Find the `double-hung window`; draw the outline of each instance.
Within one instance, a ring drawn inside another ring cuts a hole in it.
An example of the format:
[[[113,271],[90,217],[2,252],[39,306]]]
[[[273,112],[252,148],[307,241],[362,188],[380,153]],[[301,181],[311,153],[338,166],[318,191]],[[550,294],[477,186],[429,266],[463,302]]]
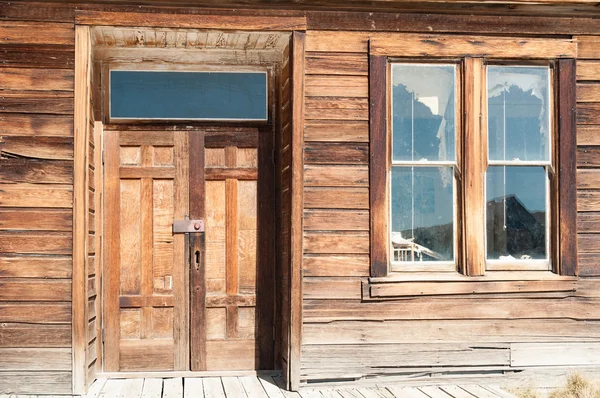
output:
[[[458,41],[456,57],[405,57],[392,53],[383,57],[387,47],[412,52],[406,44],[396,44],[387,38],[370,47],[377,54],[370,57],[371,201],[371,275],[377,277],[406,272],[441,272],[479,276],[496,271],[545,271],[568,275],[575,275],[576,249],[574,242],[575,204],[569,202],[574,196],[574,124],[573,109],[574,61],[545,55],[536,59],[535,54],[513,58],[508,48],[488,57],[462,54],[460,48],[470,49],[473,44]]]

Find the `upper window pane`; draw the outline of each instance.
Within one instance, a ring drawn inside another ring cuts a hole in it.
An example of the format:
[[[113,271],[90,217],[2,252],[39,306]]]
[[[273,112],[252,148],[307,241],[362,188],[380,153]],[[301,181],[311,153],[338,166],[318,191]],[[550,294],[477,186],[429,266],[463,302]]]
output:
[[[455,139],[456,133],[455,115],[456,111],[456,65],[392,64],[392,123],[393,161],[454,161],[456,149]]]
[[[550,72],[549,67],[499,66],[488,66],[487,72],[488,82],[487,90],[488,106],[488,131],[489,159],[493,161],[548,161],[550,157],[550,127],[549,80]]]
[[[133,71],[111,70],[110,75],[110,119],[167,119],[206,120],[267,120],[267,75],[263,72],[198,72],[176,71]]]

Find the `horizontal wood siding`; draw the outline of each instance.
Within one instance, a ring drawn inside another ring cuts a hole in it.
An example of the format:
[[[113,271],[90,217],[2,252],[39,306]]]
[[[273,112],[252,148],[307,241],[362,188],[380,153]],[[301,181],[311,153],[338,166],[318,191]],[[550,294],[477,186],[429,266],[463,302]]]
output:
[[[0,393],[71,394],[71,311],[73,156],[74,29],[72,24],[51,22],[50,13],[48,22],[19,21],[10,19],[10,6],[2,5],[3,20],[0,27],[0,56],[2,63],[0,70],[0,321]]]
[[[442,374],[500,372],[516,367],[570,365],[593,365],[600,340],[600,326],[591,320],[600,315],[600,281],[592,278],[581,279],[572,285],[558,284],[559,289],[547,289],[543,281],[534,286],[509,285],[515,288],[508,294],[500,283],[498,289],[476,294],[477,287],[428,296],[437,287],[428,288],[425,283],[411,282],[378,286],[376,293],[386,297],[388,288],[392,297],[400,292],[403,297],[374,299],[362,288],[370,273],[369,248],[369,175],[368,78],[368,38],[384,36],[376,32],[322,32],[308,31],[307,36],[306,71],[306,108],[304,138],[304,198],[303,325],[301,367],[301,383],[353,379],[369,376],[389,375],[413,377],[418,374]],[[600,39],[586,37],[577,39],[583,44],[583,59],[577,61],[578,135],[578,226],[580,274],[584,276],[600,276],[600,117],[600,60]],[[553,361],[552,349],[561,353]]]

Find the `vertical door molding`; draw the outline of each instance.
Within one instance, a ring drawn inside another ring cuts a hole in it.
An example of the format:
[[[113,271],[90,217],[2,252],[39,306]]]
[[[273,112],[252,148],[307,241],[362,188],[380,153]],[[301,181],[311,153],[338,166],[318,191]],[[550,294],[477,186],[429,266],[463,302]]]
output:
[[[90,30],[89,26],[75,26],[75,55],[74,118],[74,153],[73,220],[73,255],[72,288],[72,378],[73,394],[85,394],[87,389],[86,377],[87,371],[86,361],[87,337],[86,331],[88,318],[87,299],[87,240],[88,222],[87,211],[89,207],[87,190],[89,174],[88,169],[88,140],[90,124],[91,49]]]
[[[291,190],[292,194],[291,215],[291,267],[290,288],[291,292],[290,299],[290,329],[287,384],[290,389],[297,390],[300,384],[302,316],[302,272],[303,250],[303,191],[304,187],[303,180],[304,110],[304,74],[305,52],[305,32],[295,31],[292,36],[292,145],[292,181]]]

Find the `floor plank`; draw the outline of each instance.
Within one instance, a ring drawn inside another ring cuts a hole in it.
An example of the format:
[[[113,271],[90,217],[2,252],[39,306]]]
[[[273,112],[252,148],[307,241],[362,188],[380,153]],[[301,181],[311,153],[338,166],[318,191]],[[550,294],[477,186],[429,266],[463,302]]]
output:
[[[184,378],[184,398],[203,398],[204,396],[203,383],[201,378]]]
[[[142,398],[161,398],[162,396],[163,383],[163,379],[157,378],[144,378],[144,384],[142,392]]]
[[[245,391],[248,397],[257,398],[268,398],[267,394],[261,384],[257,377],[246,376],[244,377],[240,377],[239,379],[244,388]]]
[[[487,385],[485,386],[481,386],[481,387],[490,391],[503,398],[517,398],[516,396],[508,392],[501,389],[500,387],[491,385]]]
[[[425,386],[423,387],[419,387],[419,389],[431,398],[451,398],[450,395],[445,392],[438,387],[436,386]]]
[[[478,398],[498,398],[498,395],[495,394],[477,385],[460,385],[460,387],[464,389],[471,394]]]
[[[126,381],[125,379],[109,379],[105,384],[98,397],[101,398],[119,398]]]
[[[453,385],[448,385],[439,387],[452,397],[455,398],[474,398],[472,394],[469,393],[463,389],[457,386]]]
[[[182,378],[168,378],[164,379],[163,390],[163,398],[183,398],[183,382]]]
[[[228,397],[239,397],[241,398],[248,397],[238,377],[222,377],[222,382],[225,394]]]
[[[121,398],[141,398],[144,383],[144,379],[126,379],[123,385],[120,395]]]
[[[276,384],[272,376],[268,375],[259,375],[258,378],[269,398],[285,398],[285,397],[280,388]]]
[[[99,395],[107,380],[106,378],[99,378],[91,385],[89,389],[87,394],[83,397],[88,398],[98,398]]]
[[[426,394],[419,390],[415,388],[405,387],[391,386],[387,388],[397,397],[410,398],[430,398]]]
[[[222,385],[221,378],[217,377],[203,378],[204,398],[226,398]]]

